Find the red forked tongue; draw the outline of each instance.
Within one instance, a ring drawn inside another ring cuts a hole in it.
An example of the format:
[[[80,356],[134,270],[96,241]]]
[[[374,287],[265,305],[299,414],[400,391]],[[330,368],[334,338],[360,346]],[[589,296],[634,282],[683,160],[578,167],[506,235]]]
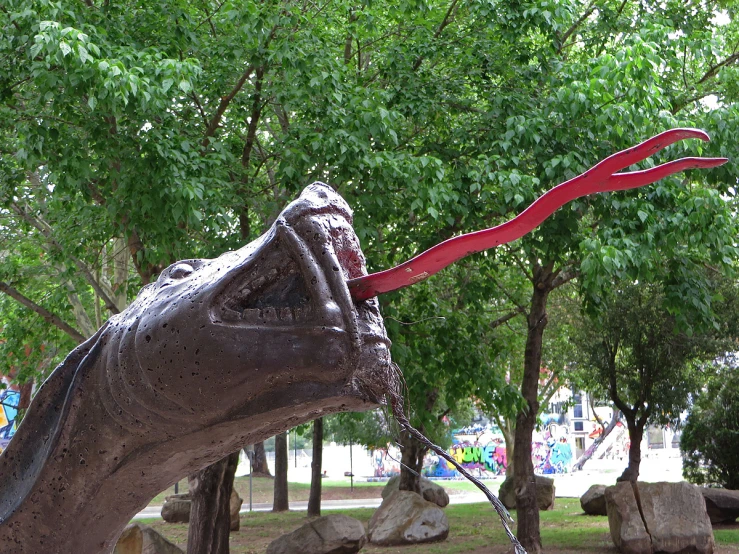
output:
[[[463,257],[516,240],[534,229],[559,208],[571,200],[593,193],[632,189],[653,183],[672,174],[688,169],[717,167],[727,162],[727,158],[682,158],[646,170],[624,173],[614,173],[645,159],[669,145],[686,138],[698,138],[705,141],[710,140],[708,135],[700,130],[679,128],[666,131],[647,140],[638,145],[611,155],[584,173],[546,192],[514,219],[492,228],[453,237],[429,249],[408,261],[390,269],[349,280],[348,285],[351,296],[356,302],[412,285],[425,279]]]

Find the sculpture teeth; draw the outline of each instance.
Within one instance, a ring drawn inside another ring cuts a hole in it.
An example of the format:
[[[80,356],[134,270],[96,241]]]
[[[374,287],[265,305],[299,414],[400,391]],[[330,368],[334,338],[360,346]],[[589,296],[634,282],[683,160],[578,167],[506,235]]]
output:
[[[295,321],[295,315],[290,307],[286,307],[284,308],[280,308],[278,317],[282,321]]]
[[[264,276],[260,276],[255,279],[249,283],[251,291],[252,290],[259,289],[266,281],[266,277]]]
[[[277,323],[278,319],[277,311],[273,308],[265,308],[260,310],[260,320],[271,323]]]

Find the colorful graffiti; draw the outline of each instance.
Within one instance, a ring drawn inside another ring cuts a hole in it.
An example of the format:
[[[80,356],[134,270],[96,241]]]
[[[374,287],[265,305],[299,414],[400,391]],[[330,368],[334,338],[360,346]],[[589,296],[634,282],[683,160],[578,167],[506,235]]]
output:
[[[5,448],[15,433],[17,425],[16,424],[17,409],[20,399],[20,392],[15,390],[6,389],[0,393],[0,453]]]
[[[532,443],[532,459],[536,474],[552,474],[569,473],[573,462],[573,451],[567,426],[554,423],[549,423],[541,433],[535,433]],[[501,475],[505,474],[507,463],[506,448],[502,438],[494,435],[492,439],[486,441],[474,440],[460,440],[452,445],[449,452],[455,459],[459,463],[467,470],[476,470],[481,477]],[[442,463],[435,461],[425,473],[431,476],[440,477],[455,477],[459,475],[450,463],[446,462]]]
[[[453,444],[449,451],[456,461],[468,470],[477,470],[477,473],[483,476],[491,476],[504,474],[507,463],[506,450],[502,440],[494,440],[482,445],[477,441],[464,441]],[[459,474],[451,463],[432,454],[426,457],[423,472],[426,476],[439,478],[458,477]]]
[[[477,469],[495,475],[499,475],[504,474],[507,463],[505,444],[500,440],[495,440],[483,445],[478,442],[466,442],[458,443],[452,446],[449,451],[458,463],[467,469]],[[447,464],[451,469],[453,466],[447,462]]]
[[[504,439],[497,427],[488,427],[475,436],[462,433],[455,434],[453,443],[448,452],[455,460],[467,470],[483,478],[505,475],[508,462]],[[539,432],[535,432],[532,441],[532,460],[536,474],[556,474],[569,473],[572,469],[574,450],[568,424],[555,423],[551,417],[548,424]],[[390,477],[399,473],[400,469],[399,459],[401,453],[393,451],[389,454],[387,450],[374,450],[373,455],[373,464],[375,477]],[[430,452],[424,460],[423,475],[432,478],[457,478],[462,477],[452,463],[445,460]]]
[[[374,472],[374,477],[391,477],[400,474],[400,466],[399,462],[400,456],[400,452],[396,449],[392,447],[389,449],[380,449],[372,451],[372,464]]]
[[[573,460],[573,452],[567,427],[562,425],[551,423],[546,427],[542,433],[535,435],[532,446],[532,460],[534,464],[534,471],[539,474],[553,474],[566,473],[570,472]]]

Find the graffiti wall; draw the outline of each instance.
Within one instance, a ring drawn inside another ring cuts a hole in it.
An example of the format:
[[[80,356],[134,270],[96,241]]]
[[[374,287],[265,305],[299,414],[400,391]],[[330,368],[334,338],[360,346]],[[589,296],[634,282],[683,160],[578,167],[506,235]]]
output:
[[[487,478],[504,475],[508,463],[504,438],[498,429],[488,427],[475,434],[460,433],[453,436],[453,442],[448,451],[457,463],[478,477]],[[570,472],[574,461],[574,440],[570,435],[568,425],[556,423],[551,421],[533,436],[532,447],[532,460],[536,474],[561,474]],[[400,452],[392,447],[388,450],[373,450],[374,477],[392,477],[400,472]],[[430,452],[424,460],[423,475],[432,478],[457,478],[462,477],[451,463]]]
[[[532,446],[532,458],[535,473],[544,475],[566,473],[570,472],[573,461],[573,450],[567,426],[551,423],[544,428],[542,432],[534,434]]]
[[[492,477],[505,474],[508,462],[503,436],[490,429],[476,437],[456,435],[453,444],[448,450],[455,460],[466,469],[481,477]],[[532,459],[536,473],[542,474],[570,473],[573,462],[573,444],[566,425],[551,423],[541,431],[534,434],[532,444]],[[435,456],[428,456],[425,462],[424,474],[430,477],[458,477],[459,475],[452,464]]]
[[[400,453],[398,449],[391,446],[387,449],[372,450],[372,464],[374,473],[374,477],[383,478],[388,478],[400,474]]]
[[[503,438],[496,438],[488,440],[464,440],[454,443],[449,451],[456,461],[468,470],[476,470],[475,473],[486,476],[504,475],[507,464],[506,450]],[[442,464],[437,461],[434,476],[456,476],[457,472],[452,464],[444,460]]]
[[[20,392],[16,390],[7,389],[0,392],[0,452],[5,449],[8,443],[15,433],[17,425],[16,424],[17,409],[20,399]]]

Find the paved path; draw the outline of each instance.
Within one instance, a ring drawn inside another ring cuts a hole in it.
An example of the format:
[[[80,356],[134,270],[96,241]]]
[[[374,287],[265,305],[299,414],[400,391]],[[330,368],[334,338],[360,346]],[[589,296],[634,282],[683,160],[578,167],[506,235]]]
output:
[[[378,508],[382,499],[378,498],[372,498],[370,499],[323,500],[321,503],[321,510],[331,510],[353,508]],[[450,495],[450,504],[456,504],[486,502],[485,496],[481,493],[472,493]],[[134,519],[140,519],[161,518],[161,506],[149,506],[135,516]],[[307,511],[308,501],[302,501],[298,502],[290,502],[290,511]],[[272,503],[259,503],[253,505],[253,511],[263,512],[272,510]],[[249,513],[248,501],[242,505],[241,513]]]

